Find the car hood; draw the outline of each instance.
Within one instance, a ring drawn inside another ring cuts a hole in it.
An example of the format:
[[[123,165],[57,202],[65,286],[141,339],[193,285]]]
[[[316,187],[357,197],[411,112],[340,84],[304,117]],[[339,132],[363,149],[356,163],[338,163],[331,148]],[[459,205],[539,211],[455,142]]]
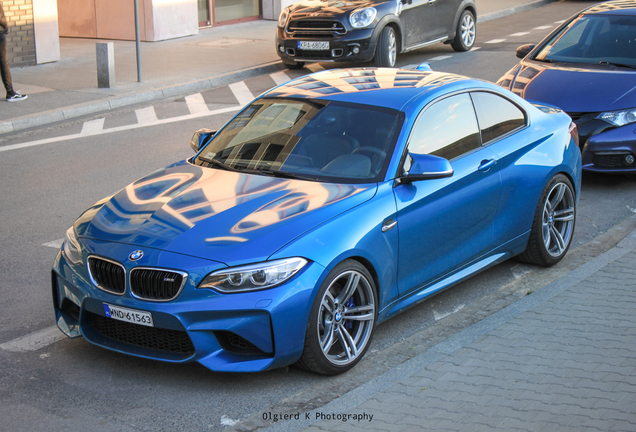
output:
[[[636,71],[583,68],[566,68],[555,66],[540,66],[534,63],[527,63],[523,62],[520,69],[510,87],[514,92],[521,95],[524,99],[548,103],[555,105],[567,112],[597,112],[619,110],[636,107]]]
[[[78,236],[98,240],[112,241],[174,252],[222,262],[229,266],[266,260],[270,255],[295,238],[322,223],[373,197],[377,188],[377,184],[357,185],[324,183],[259,176],[199,167],[184,161],[160,170],[131,184],[114,195],[97,203],[83,214],[75,224]]]
[[[353,10],[363,7],[376,5],[387,2],[384,0],[367,0],[345,1],[334,1],[328,0],[324,1],[320,0],[307,0],[293,4],[289,7],[295,18],[312,17],[333,17],[341,15]]]

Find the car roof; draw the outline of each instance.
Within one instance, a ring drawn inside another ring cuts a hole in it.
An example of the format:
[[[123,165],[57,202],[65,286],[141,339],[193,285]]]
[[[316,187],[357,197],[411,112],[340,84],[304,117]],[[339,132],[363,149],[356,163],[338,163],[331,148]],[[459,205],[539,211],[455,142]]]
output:
[[[420,99],[428,96],[432,98],[438,95],[468,88],[481,87],[491,88],[499,90],[499,88],[483,81],[469,78],[459,75],[447,73],[393,68],[354,68],[326,70],[302,77],[277,87],[266,93],[263,97],[275,97],[328,100],[372,105],[399,110],[403,110],[414,98]]]
[[[636,0],[618,0],[614,1],[611,1],[598,4],[591,7],[584,11],[585,14],[613,14],[628,15],[636,15]]]

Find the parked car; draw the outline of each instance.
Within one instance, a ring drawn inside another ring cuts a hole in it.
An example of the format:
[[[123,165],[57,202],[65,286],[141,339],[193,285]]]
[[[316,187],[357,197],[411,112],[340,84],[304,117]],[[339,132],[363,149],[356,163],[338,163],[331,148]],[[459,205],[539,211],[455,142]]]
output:
[[[367,352],[376,325],[480,271],[515,256],[528,263],[551,266],[563,258],[571,244],[581,181],[581,156],[574,140],[576,129],[567,115],[553,107],[531,104],[496,85],[451,74],[386,68],[328,70],[308,75],[268,91],[246,107],[219,131],[197,130],[191,143],[197,155],[148,175],[92,206],[70,227],[53,267],[52,288],[57,326],[69,337],[81,336],[97,346],[136,356],[171,362],[196,361],[215,371],[251,372],[294,364],[322,374],[339,374],[353,367]]]
[[[476,6],[473,0],[370,0],[338,1],[328,0],[306,0],[287,7],[281,12],[278,23],[276,42],[277,53],[289,69],[301,69],[306,62],[354,62],[374,60],[377,67],[395,67],[397,54],[421,48],[433,44],[443,42],[449,44],[457,51],[468,51],[474,46],[476,34]]]
[[[636,137],[634,133],[636,120],[636,17],[636,0],[622,0],[602,3],[586,9],[572,17],[535,46],[527,45],[518,48],[517,57],[524,59],[496,83],[529,100],[544,102],[560,107],[573,118],[578,127],[584,170],[607,173],[636,173]]]

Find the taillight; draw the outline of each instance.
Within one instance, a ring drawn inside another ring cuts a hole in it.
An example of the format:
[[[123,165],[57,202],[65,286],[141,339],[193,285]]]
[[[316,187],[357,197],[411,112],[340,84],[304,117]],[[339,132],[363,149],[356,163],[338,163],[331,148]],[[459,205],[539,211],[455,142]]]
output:
[[[579,138],[578,129],[575,123],[573,122],[572,121],[569,127],[569,131],[572,138],[577,146],[578,148],[579,146]]]

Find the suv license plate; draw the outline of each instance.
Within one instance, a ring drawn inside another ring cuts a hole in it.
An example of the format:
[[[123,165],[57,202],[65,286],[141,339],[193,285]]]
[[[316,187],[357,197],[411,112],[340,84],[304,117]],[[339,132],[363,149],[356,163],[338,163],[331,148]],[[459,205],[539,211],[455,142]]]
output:
[[[298,41],[298,49],[303,50],[313,51],[328,50],[330,49],[329,42],[327,41],[314,42],[312,41]]]
[[[144,312],[123,308],[105,303],[103,303],[104,310],[107,317],[126,322],[152,327],[154,327],[153,321],[151,313]]]

